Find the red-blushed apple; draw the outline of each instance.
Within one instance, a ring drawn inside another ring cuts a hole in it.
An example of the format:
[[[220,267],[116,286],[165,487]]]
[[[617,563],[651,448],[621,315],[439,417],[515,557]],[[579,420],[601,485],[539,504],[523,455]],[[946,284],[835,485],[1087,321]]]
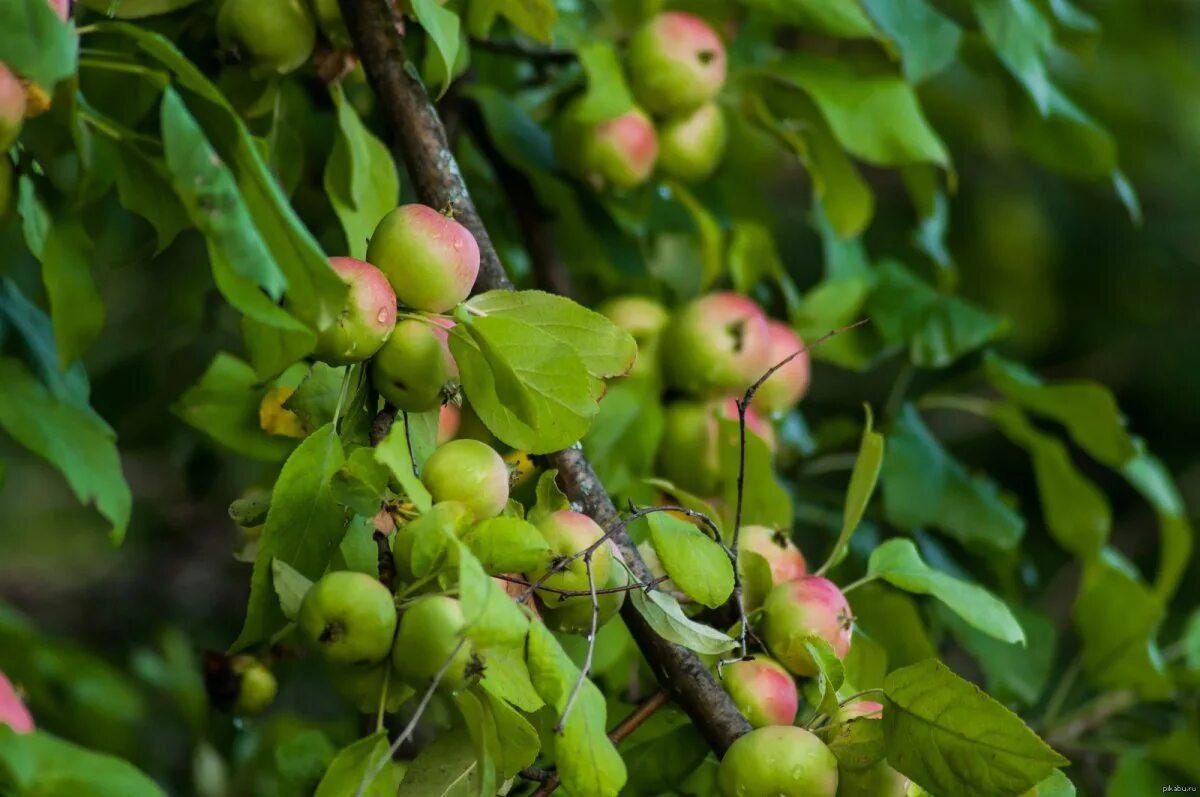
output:
[[[797,405],[807,391],[810,380],[810,364],[808,352],[802,351],[804,344],[798,335],[785,323],[768,319],[769,350],[769,366],[773,366],[797,351],[801,352],[764,382],[757,391],[751,402],[752,407],[767,415],[784,413]]]
[[[663,430],[658,455],[658,474],[680,488],[703,497],[714,495],[720,486],[721,466],[719,459],[719,433],[718,416],[731,420],[737,420],[736,407],[730,399],[724,402],[676,401],[666,407]],[[774,430],[749,409],[745,420],[748,434],[759,436],[771,450],[774,445]]]
[[[449,349],[447,330],[427,319],[405,318],[395,325],[395,329],[371,361],[371,375],[374,386],[383,398],[400,410],[419,413],[434,409],[446,402],[455,391],[459,375],[457,365]]]
[[[11,683],[4,674],[0,671],[0,724],[7,725],[18,733],[29,733],[36,729],[31,714]]]
[[[402,680],[418,689],[427,688],[448,658],[451,662],[438,685],[441,692],[454,692],[473,684],[483,671],[469,642],[463,642],[464,617],[459,600],[445,596],[429,595],[418,598],[403,609],[392,652],[392,662],[396,673]]]
[[[549,546],[550,551],[544,564],[526,573],[529,582],[538,582],[565,558],[575,555],[593,545],[603,537],[605,531],[587,515],[569,510],[560,510],[546,515],[535,524]],[[589,590],[586,563],[581,555],[548,577],[544,583],[546,588],[573,591]],[[613,553],[608,545],[599,545],[591,555],[593,583],[599,586],[607,583],[611,569],[621,567],[613,563]],[[552,606],[559,597],[547,589],[539,593],[545,605]]]
[[[459,408],[452,404],[443,404],[439,410],[439,414],[436,440],[439,446],[455,438],[458,431],[461,419]]]
[[[711,174],[720,162],[725,150],[727,135],[725,119],[718,105],[714,103],[707,103],[688,115],[669,119],[661,124],[658,131],[660,148],[658,166],[663,174],[685,182],[698,182]]]
[[[758,728],[773,725],[793,725],[798,708],[798,691],[792,675],[777,662],[767,656],[759,654],[748,660],[739,661],[725,667],[722,676],[722,684],[739,710],[753,727]]]
[[[542,608],[541,615],[547,627],[558,632],[580,634],[588,634],[591,629],[593,608],[591,596],[564,596],[542,591],[538,595]],[[597,593],[596,599],[598,607],[597,629],[615,616],[625,601],[626,591]],[[597,589],[622,589],[630,584],[629,575],[625,568],[615,560],[620,556],[614,544],[608,542],[613,560],[607,580],[595,582]],[[588,589],[585,576],[584,589]]]
[[[0,155],[15,143],[22,128],[26,112],[26,92],[19,79],[4,63],[0,62]]]
[[[70,17],[70,6],[71,0],[48,0],[48,3],[56,15],[65,22]]]
[[[726,55],[724,46],[718,34],[701,18],[684,12],[666,12],[656,15],[641,26],[630,39],[627,55],[627,65],[633,91],[640,104],[655,115],[664,116],[687,114],[715,97],[726,80]]]
[[[806,562],[802,554],[785,532],[759,525],[750,525],[740,528],[738,544],[739,552],[752,551],[763,557],[771,567],[772,585],[803,577],[806,573]]]
[[[349,257],[332,257],[329,262],[332,268],[349,287],[345,302],[337,318],[330,327],[319,334],[314,357],[332,365],[346,365],[366,360],[377,353],[391,334],[396,324],[397,303],[395,294],[382,272],[369,263]]]
[[[272,671],[257,658],[247,655],[239,655],[230,658],[230,669],[238,680],[237,696],[232,707],[232,713],[238,716],[253,716],[261,713],[274,701],[278,687],[276,679]]]
[[[756,729],[734,741],[721,760],[717,777],[719,791],[723,797],[835,797],[838,791],[838,776],[837,761],[832,752],[811,732],[795,726],[771,726]]]
[[[401,303],[410,308],[433,313],[445,312],[466,299],[475,283],[480,263],[480,254],[477,242],[469,230],[460,223],[430,207],[419,204],[407,204],[390,211],[378,224],[368,244],[367,259],[381,269],[387,277]]]
[[[455,439],[437,448],[425,464],[420,478],[435,502],[458,501],[465,505],[478,521],[498,515],[506,507],[509,496],[509,473],[503,458],[487,444],[471,439]]]
[[[851,641],[853,617],[850,607],[840,589],[829,580],[818,576],[806,576],[776,585],[768,594],[763,605],[762,638],[775,658],[797,676],[815,676],[819,671],[805,645],[806,640],[811,636],[819,636],[830,644],[837,658],[842,659],[848,653]]]
[[[306,62],[316,43],[316,26],[305,0],[225,0],[218,13],[217,24],[218,37],[224,47],[235,50],[238,55],[260,71],[283,74],[294,71]]]
[[[680,310],[663,332],[661,353],[664,375],[671,386],[696,396],[713,396],[743,391],[769,368],[768,328],[766,316],[753,300],[736,293],[715,292],[693,301]]]
[[[336,664],[368,665],[383,660],[390,649],[396,625],[396,611],[392,593],[376,579],[364,573],[352,571],[333,571],[321,577],[304,595],[296,620],[300,633],[325,661]]]
[[[850,767],[846,761],[839,761],[839,797],[904,797],[908,786],[908,779],[895,770],[884,760],[878,760],[865,767]],[[866,700],[855,700],[841,707],[830,719],[834,725],[850,722],[877,722],[881,720],[884,709],[883,704]]]
[[[411,581],[417,577],[412,568],[412,552],[415,541],[419,538],[428,535],[444,535],[448,533],[454,537],[459,537],[473,524],[475,519],[471,510],[464,504],[458,501],[442,501],[433,505],[430,509],[414,519],[398,527],[392,536],[391,547],[397,575],[404,581]]]
[[[586,180],[596,188],[630,189],[645,182],[652,173],[658,154],[658,139],[653,123],[645,113],[635,107],[610,119],[598,122],[589,122],[579,119],[577,105],[568,107],[564,113],[556,138],[556,152],[565,169]]]
[[[644,296],[629,295],[611,299],[599,307],[598,311],[633,337],[637,345],[637,358],[629,374],[630,377],[658,376],[658,351],[661,334],[671,317],[664,306],[655,300]]]

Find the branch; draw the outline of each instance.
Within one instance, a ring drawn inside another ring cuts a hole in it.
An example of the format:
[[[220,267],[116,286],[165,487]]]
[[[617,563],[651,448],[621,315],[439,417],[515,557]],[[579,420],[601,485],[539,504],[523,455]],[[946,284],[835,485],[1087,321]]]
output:
[[[512,289],[510,282],[468,192],[438,116],[406,55],[387,5],[377,0],[339,0],[340,7],[360,58],[420,199],[433,207],[453,206],[461,222],[474,234],[481,252],[481,266],[476,286],[481,289]],[[628,601],[621,609],[622,618],[661,683],[669,687],[678,703],[720,756],[737,737],[750,731],[748,723],[702,661],[692,651],[660,637]],[[579,445],[546,457],[558,471],[561,485],[571,501],[605,528],[619,519],[615,507]],[[654,578],[623,527],[611,537],[636,580],[646,583]]]

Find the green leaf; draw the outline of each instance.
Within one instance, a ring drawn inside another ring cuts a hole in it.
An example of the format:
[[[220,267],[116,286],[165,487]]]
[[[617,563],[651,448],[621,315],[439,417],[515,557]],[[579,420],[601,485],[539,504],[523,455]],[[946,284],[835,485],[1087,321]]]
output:
[[[536,290],[519,291],[495,290],[474,297],[467,303],[474,309],[482,311],[490,318],[502,318],[522,322],[567,345],[578,355],[591,375],[598,378],[622,376],[632,367],[637,351],[636,344],[631,335],[600,314],[561,296]],[[475,319],[472,325],[478,325],[481,319]]]
[[[551,513],[570,509],[570,501],[558,486],[557,481],[558,470],[554,469],[544,471],[539,477],[535,490],[535,504],[528,514],[528,520],[532,523],[536,524]]]
[[[972,549],[982,551],[1011,550],[1018,544],[1025,531],[1023,518],[1001,500],[996,484],[985,476],[971,476],[962,464],[952,457],[933,436],[912,404],[906,404],[899,414],[887,439],[887,450],[882,469],[884,508],[887,518],[900,527],[909,529],[932,525]]]
[[[1112,525],[1111,508],[1103,492],[1076,469],[1066,448],[1060,441],[1039,431],[1020,410],[1010,405],[995,405],[989,415],[1009,439],[1026,450],[1031,457],[1046,525],[1055,540],[1066,549],[1077,556],[1085,558],[1097,553],[1107,542]]]
[[[22,349],[26,361],[41,382],[55,397],[101,419],[89,405],[90,388],[87,375],[82,363],[77,362],[66,369],[60,369],[60,360],[50,320],[42,310],[27,299],[13,281],[7,278],[0,278],[0,338],[5,329],[13,329],[20,337],[23,345],[13,347]]]
[[[549,43],[552,37],[551,33],[557,17],[557,9],[552,0],[480,0],[470,4],[468,26],[473,36],[485,37],[498,14],[505,17],[518,29],[539,41]]]
[[[800,297],[795,285],[786,271],[774,238],[767,227],[755,221],[736,220],[733,224],[728,250],[729,270],[735,289],[741,293],[749,294],[760,280],[767,279],[774,281],[782,294],[789,315],[799,307]]]
[[[572,117],[581,123],[594,124],[610,120],[630,110],[634,105],[634,99],[626,82],[618,51],[605,41],[595,40],[582,43],[577,52],[587,83],[587,88],[577,104],[572,106]]]
[[[95,752],[58,738],[44,731],[19,734],[0,722],[0,775],[8,788],[16,789],[12,794],[29,795],[87,795],[91,797],[164,797],[164,793],[155,782],[127,762],[115,757]]]
[[[494,723],[498,741],[497,756],[497,768],[505,779],[513,777],[523,769],[533,764],[540,750],[541,742],[536,731],[529,721],[504,701],[490,692],[482,692]]]
[[[105,306],[91,272],[94,245],[80,221],[73,218],[54,219],[52,227],[48,233],[42,260],[42,276],[48,297],[55,338],[58,345],[60,368],[65,368],[80,357],[99,336],[105,320]]]
[[[875,66],[809,55],[791,54],[777,63],[775,67],[781,77],[794,83],[810,94],[843,147],[856,157],[876,165],[895,166],[926,162],[949,168],[949,156],[944,145],[924,116],[914,90],[901,78]]]
[[[860,716],[821,729],[818,733],[838,760],[840,767],[855,770],[863,770],[884,759],[886,750],[884,735],[884,725],[880,716]]]
[[[904,76],[909,83],[917,84],[945,69],[954,61],[962,35],[958,26],[926,0],[907,0],[903,3],[895,3],[888,0],[863,0],[865,8],[875,22],[895,44],[901,58]]]
[[[1119,195],[1122,191],[1123,176],[1118,169],[1118,149],[1116,140],[1112,134],[1076,105],[1055,86],[1046,86],[1046,108],[1022,107],[1018,116],[1016,130],[1018,144],[1032,159],[1047,169],[1076,179],[1099,180],[1113,180]],[[1131,214],[1135,219],[1141,217],[1132,188],[1127,182],[1124,188],[1130,192],[1131,197],[1121,197],[1131,208]]]
[[[883,435],[873,430],[873,414],[869,405],[864,405],[866,419],[859,448],[844,501],[842,526],[839,535],[826,564],[822,566],[821,573],[843,560],[852,536],[863,517],[875,488],[884,459],[885,443]]]
[[[1121,473],[1130,483],[1153,506],[1160,530],[1159,565],[1153,591],[1165,605],[1173,596],[1183,577],[1192,553],[1194,535],[1182,498],[1167,469],[1159,459],[1144,449],[1139,440],[1139,455],[1122,466]]]
[[[457,14],[433,0],[412,0],[412,11],[417,20],[426,33],[428,42],[438,53],[447,81],[434,93],[439,97],[449,85],[449,79],[454,73],[454,66],[458,55],[459,43],[459,19]]]
[[[1017,608],[1014,612],[1025,634],[1026,644],[1005,643],[976,630],[947,610],[942,613],[948,625],[963,646],[976,660],[984,672],[988,693],[1005,704],[1019,703],[1029,707],[1035,705],[1047,688],[1055,660],[1055,629],[1051,620],[1041,613]]]
[[[1008,642],[1025,642],[1024,632],[1007,605],[982,588],[933,569],[925,564],[912,541],[905,539],[892,539],[882,544],[871,553],[868,566],[868,574],[879,577],[907,592],[935,597],[973,626],[998,639]]]
[[[971,0],[984,36],[1002,63],[1023,86],[1042,115],[1048,112],[1052,88],[1047,71],[1045,59],[1054,44],[1053,28],[1032,0]]]
[[[496,647],[487,651],[487,661],[481,685],[489,694],[509,703],[522,711],[529,713],[539,710],[544,704],[531,682],[529,672],[523,657],[523,649]]]
[[[280,559],[273,559],[271,563],[272,581],[275,593],[278,597],[280,608],[285,618],[289,621],[295,621],[304,596],[313,584],[313,580],[301,574],[284,561]]]
[[[284,403],[284,407],[297,415],[308,429],[315,429],[333,421],[344,382],[347,378],[348,366],[333,367],[319,361],[311,364],[294,392]]]
[[[584,680],[561,734],[554,737],[554,756],[563,785],[571,794],[581,797],[612,797],[619,793],[626,780],[627,775],[624,762],[607,736],[605,700],[599,689],[589,680]],[[530,624],[526,655],[532,681],[540,696],[560,718],[579,675],[579,670],[545,626],[538,621]]]
[[[479,648],[519,645],[525,637],[530,625],[529,619],[502,585],[486,573],[483,567],[466,546],[460,544],[458,548],[459,560],[458,570],[459,594],[465,627],[464,634]]]
[[[325,167],[323,182],[325,190],[344,232],[350,255],[360,259],[365,257],[368,239],[383,216],[396,206],[399,199],[400,181],[395,162],[387,146],[365,126],[352,105],[346,100],[340,84],[334,83],[328,87],[337,112],[338,129],[329,159]]]
[[[490,316],[472,318],[469,334],[456,325],[450,336],[450,347],[460,370],[462,387],[472,407],[489,430],[505,443],[531,454],[547,453],[570,446],[585,434],[597,410],[592,380],[582,360],[571,348],[540,328],[510,318]]]
[[[814,699],[809,701],[812,708],[819,713],[832,714],[838,710],[838,690],[842,687],[845,677],[843,665],[834,652],[830,642],[816,634],[805,637],[804,646],[812,658],[818,669],[816,680],[805,683],[806,695],[810,689],[814,692]]]
[[[690,217],[696,229],[699,246],[700,262],[700,291],[707,290],[721,276],[724,266],[725,237],[721,225],[711,211],[685,186],[675,181],[666,181],[664,185],[683,207]]]
[[[787,22],[809,28],[831,36],[845,38],[875,38],[877,34],[873,24],[856,0],[830,3],[819,0],[747,0],[746,5],[766,11]]]
[[[20,360],[0,355],[0,425],[14,440],[51,464],[63,474],[75,495],[83,504],[94,504],[99,512],[111,525],[110,538],[115,545],[122,541],[130,519],[132,500],[130,489],[123,475],[114,432],[95,412],[67,402],[51,393]]]
[[[1084,671],[1095,686],[1102,689],[1132,688],[1145,700],[1165,700],[1172,694],[1173,688],[1155,638],[1164,614],[1163,605],[1142,581],[1130,564],[1112,549],[1106,549],[1085,563],[1082,582],[1072,612],[1073,623],[1082,645]]]
[[[970,683],[957,676],[942,663],[932,659],[891,672],[883,685],[889,702],[883,716],[888,764],[936,794],[952,794],[964,797],[1009,797],[1026,791],[1050,775],[1053,769],[1070,763],[1037,737],[1018,717]]]
[[[772,455],[765,442],[755,434],[746,434],[744,501],[742,521],[743,525],[763,525],[774,528],[791,528],[793,520],[793,510],[791,498],[780,482],[772,467]],[[736,419],[717,418],[718,430],[718,459],[721,469],[726,527],[732,527],[732,517],[736,505],[740,442],[739,424]]]
[[[724,604],[731,594],[734,586],[733,567],[724,548],[694,525],[663,512],[647,515],[652,545],[664,568],[678,589],[701,604],[714,609]]]
[[[513,517],[496,517],[479,522],[463,536],[463,541],[489,573],[524,572],[545,565],[550,555],[550,548],[545,539],[532,523]]]
[[[709,751],[708,745],[694,725],[685,723],[645,741],[627,746],[622,751],[629,775],[627,791],[635,795],[659,795],[677,793],[687,777],[703,762]],[[684,793],[708,794],[712,792],[689,792]]]
[[[286,562],[308,579],[317,579],[322,575],[342,537],[345,519],[344,511],[332,497],[331,477],[345,463],[341,442],[331,424],[316,431],[299,445],[287,459],[273,488],[271,503],[253,570],[248,608],[242,631],[231,648],[238,651],[267,638],[281,627],[285,619],[270,586],[272,561],[278,559]]]
[[[314,797],[343,797],[357,792],[367,771],[375,766],[388,755],[389,743],[386,733],[380,732],[354,741],[337,753],[318,785]],[[388,765],[367,786],[362,797],[394,797],[398,786],[395,766]]]
[[[1111,467],[1118,467],[1135,457],[1139,450],[1126,428],[1125,420],[1111,392],[1099,383],[1081,380],[1046,384],[1031,372],[1017,364],[990,353],[985,360],[985,373],[989,381],[1011,401],[1026,410],[1062,423],[1073,441],[1095,459]]]
[[[896,261],[885,261],[877,270],[877,281],[865,311],[886,342],[907,347],[912,364],[920,367],[941,368],[948,366],[964,355],[997,338],[1007,330],[1007,323],[1004,319],[955,297],[943,295]]]
[[[137,19],[169,13],[194,4],[199,0],[82,0],[83,5],[107,16],[120,19]]]
[[[625,380],[612,384],[599,405],[599,411],[582,442],[583,448],[605,487],[612,494],[623,494],[652,472],[663,429],[663,409],[658,397],[658,389],[651,379]]]
[[[420,512],[427,512],[432,505],[432,498],[417,474],[412,455],[416,453],[415,440],[411,453],[409,445],[411,437],[406,434],[406,427],[413,422],[402,414],[398,413],[385,438],[374,448],[376,461],[387,466],[400,485],[404,493]]]
[[[864,585],[850,592],[848,596],[855,618],[855,637],[846,661],[849,669],[862,639],[870,638],[882,652],[888,668],[902,667],[939,654],[930,636],[916,601],[909,595],[882,583],[876,582]],[[873,685],[854,682],[854,687],[869,688]]]
[[[154,227],[156,234],[156,255],[165,250],[190,223],[187,212],[172,189],[166,165],[162,159],[150,157],[134,146],[116,146],[117,164],[115,178],[118,195],[122,206],[146,219]]]
[[[50,94],[58,81],[74,74],[77,68],[78,39],[73,23],[64,23],[52,9],[50,3],[31,0],[11,0],[0,4],[0,61],[13,71],[34,81]]]
[[[438,797],[469,797],[480,794],[481,768],[477,759],[476,749],[468,733],[442,733],[411,762],[400,784],[401,792],[406,795]],[[394,789],[388,795],[397,794]]]
[[[367,446],[362,446],[354,449],[347,458],[346,464],[334,475],[332,487],[335,498],[342,505],[367,518],[371,518],[380,510],[381,504],[393,496],[388,486],[392,470],[376,459],[374,448]]]
[[[492,754],[499,751],[499,741],[495,724],[489,709],[483,701],[470,691],[462,691],[453,695],[452,699],[459,711],[475,749],[475,768],[470,772],[476,782],[475,793],[482,797],[490,797],[497,794],[497,780],[496,763]]]
[[[736,640],[709,626],[698,623],[687,617],[674,597],[659,590],[644,591],[638,588],[630,591],[629,598],[636,609],[659,635],[668,640],[701,654],[715,655],[727,652],[736,646]]]

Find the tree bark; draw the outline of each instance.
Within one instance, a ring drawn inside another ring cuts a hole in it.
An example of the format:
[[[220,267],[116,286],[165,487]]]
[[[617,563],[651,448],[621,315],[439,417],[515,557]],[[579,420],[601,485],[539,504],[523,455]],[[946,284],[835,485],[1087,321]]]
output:
[[[364,67],[421,201],[436,208],[452,207],[457,217],[475,236],[482,256],[477,286],[486,289],[513,289],[510,281],[469,194],[446,137],[444,127],[413,66],[408,62],[390,4],[384,0],[339,0],[342,13]],[[693,652],[659,637],[627,600],[621,614],[642,652],[659,679],[720,756],[736,738],[750,730],[750,726],[699,658]],[[548,466],[557,468],[562,486],[569,498],[602,526],[610,526],[618,517],[617,510],[579,446],[545,456]],[[645,582],[653,578],[628,534],[622,531],[613,538],[634,575]]]

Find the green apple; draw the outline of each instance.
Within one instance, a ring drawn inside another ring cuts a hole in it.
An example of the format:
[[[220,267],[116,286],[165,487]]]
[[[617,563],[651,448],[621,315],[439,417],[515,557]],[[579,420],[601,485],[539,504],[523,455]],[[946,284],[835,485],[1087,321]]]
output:
[[[719,792],[725,797],[834,797],[838,792],[838,776],[837,761],[832,752],[811,732],[795,726],[771,726],[756,729],[734,741],[721,760],[717,776]]]
[[[471,439],[456,439],[442,445],[426,461],[420,478],[435,502],[458,501],[467,506],[477,521],[498,515],[506,507],[509,496],[509,473],[503,458],[487,444]]]
[[[804,343],[789,326],[779,321],[768,320],[768,360],[772,367],[797,351],[801,352],[780,369],[775,372],[760,386],[752,400],[752,407],[767,415],[776,415],[784,413],[796,406],[807,391],[810,379],[810,365],[808,351],[803,351]]]
[[[469,642],[459,643],[463,640],[464,618],[459,601],[446,596],[430,595],[418,598],[405,608],[401,616],[392,653],[392,662],[399,679],[419,689],[426,688],[446,661],[453,657],[438,686],[440,691],[453,692],[475,683],[482,669]]]
[[[544,564],[526,573],[527,580],[537,583],[556,567],[561,567],[546,578],[544,587],[569,591],[589,590],[587,566],[582,555],[565,566],[559,566],[563,560],[592,546],[604,536],[604,530],[587,515],[569,510],[560,510],[546,515],[535,524],[548,544],[550,551]],[[591,554],[592,583],[598,586],[607,583],[612,569],[621,567],[613,564],[613,554],[610,546],[601,544]],[[553,606],[560,596],[548,590],[539,590],[539,595],[546,606]]]
[[[780,664],[767,656],[760,654],[749,660],[739,661],[725,667],[722,676],[722,684],[739,710],[753,727],[758,728],[773,725],[793,725],[798,708],[798,691],[792,675]]]
[[[372,383],[384,399],[397,408],[409,412],[424,412],[435,409],[447,401],[455,392],[459,374],[456,363],[449,349],[447,329],[430,319],[407,318],[397,323],[393,332],[372,360],[371,367]]]
[[[718,105],[710,102],[703,105],[689,115],[667,119],[659,128],[660,150],[658,164],[663,174],[685,182],[698,182],[711,174],[720,162],[725,150],[727,135],[725,119]]]
[[[599,307],[598,311],[616,325],[630,334],[637,344],[637,358],[629,374],[630,377],[658,376],[658,351],[661,334],[671,317],[662,304],[650,298],[636,295],[629,295],[611,299]]]
[[[262,71],[283,74],[294,71],[307,61],[316,42],[316,27],[310,11],[302,0],[225,0],[218,15],[217,32],[223,46],[234,49],[246,60]]]
[[[542,591],[539,595],[543,609],[541,613],[546,626],[553,630],[566,633],[585,634],[590,632],[592,624],[593,604],[590,596],[580,596],[566,597]],[[597,629],[616,615],[624,603],[627,591],[597,593],[596,600],[598,606]],[[607,580],[596,582],[597,589],[616,589],[628,587],[630,581],[629,574],[621,564],[614,563],[610,566]],[[614,557],[619,555],[612,549]],[[585,589],[587,589],[585,572]]]
[[[844,659],[850,648],[853,622],[852,612],[842,592],[830,580],[817,576],[807,576],[776,585],[767,596],[763,605],[761,636],[774,657],[796,675],[813,677],[819,671],[805,645],[806,640],[811,636],[818,636],[828,641],[838,659]]]
[[[718,440],[719,431],[718,416],[730,420],[737,420],[736,400],[728,399],[721,402],[677,401],[666,406],[663,431],[658,452],[658,474],[678,487],[700,496],[714,496],[720,487],[721,469]],[[763,439],[770,450],[774,448],[774,430],[748,407],[746,418],[747,432]]]
[[[716,292],[693,301],[678,312],[663,333],[661,352],[664,374],[669,385],[699,398],[744,391],[769,368],[768,329],[766,316],[753,300],[736,293]]]
[[[420,537],[435,534],[448,534],[458,537],[474,524],[474,518],[470,509],[463,503],[456,501],[443,501],[432,506],[429,510],[410,522],[398,527],[392,537],[392,552],[397,574],[402,581],[413,581],[416,577],[412,569],[412,551],[415,541]]]
[[[250,716],[259,714],[273,702],[277,692],[277,681],[271,670],[253,656],[239,655],[231,658],[229,664],[231,669],[238,681],[237,696],[232,707],[233,713],[238,716]]]
[[[363,361],[375,355],[389,338],[396,324],[397,301],[395,295],[382,272],[367,262],[347,257],[334,257],[329,259],[331,267],[349,287],[345,302],[333,324],[327,329],[319,333],[314,357],[331,365],[340,366]]]
[[[413,309],[434,313],[445,312],[466,299],[475,283],[480,263],[480,254],[476,240],[469,230],[458,222],[430,207],[419,204],[407,204],[390,211],[379,223],[371,237],[366,258],[384,272],[401,303]]]
[[[323,576],[305,593],[296,621],[302,635],[324,660],[330,663],[364,665],[377,662],[385,658],[391,646],[396,624],[396,610],[391,592],[376,579],[366,574],[352,571],[334,571]]]
[[[17,139],[23,126],[26,110],[26,92],[19,79],[4,63],[0,62],[0,154],[11,147]]]
[[[720,37],[705,21],[691,14],[680,12],[665,12],[655,16],[643,24],[630,39],[627,55],[627,67],[634,93],[641,105],[655,115],[664,116],[687,114],[714,98],[723,86],[726,76],[726,52]]]

